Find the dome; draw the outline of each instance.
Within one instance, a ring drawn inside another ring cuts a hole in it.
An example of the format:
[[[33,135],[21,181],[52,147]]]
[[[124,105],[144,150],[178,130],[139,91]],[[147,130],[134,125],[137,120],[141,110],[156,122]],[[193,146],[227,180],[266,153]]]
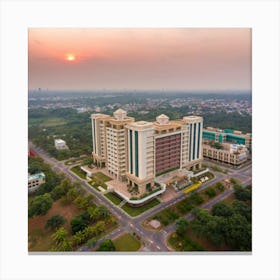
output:
[[[162,125],[170,123],[169,122],[169,117],[163,114],[162,114],[160,115],[156,118],[156,119],[158,123]]]
[[[114,115],[115,119],[120,120],[122,120],[126,118],[127,114],[127,112],[121,109],[119,109],[115,111],[113,115]]]

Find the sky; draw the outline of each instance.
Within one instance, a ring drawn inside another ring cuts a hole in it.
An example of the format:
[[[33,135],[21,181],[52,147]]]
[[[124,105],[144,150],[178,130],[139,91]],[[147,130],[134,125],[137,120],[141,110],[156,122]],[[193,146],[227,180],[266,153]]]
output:
[[[177,90],[190,91],[194,90],[203,91],[251,90],[251,29],[247,28],[131,28],[30,28],[28,34],[28,68],[29,90],[37,89],[60,90]]]

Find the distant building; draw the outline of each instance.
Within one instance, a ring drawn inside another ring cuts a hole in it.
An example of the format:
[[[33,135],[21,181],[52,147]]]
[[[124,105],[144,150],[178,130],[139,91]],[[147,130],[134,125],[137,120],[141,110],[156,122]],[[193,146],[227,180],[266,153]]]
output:
[[[252,144],[252,136],[249,132],[245,134],[240,131],[228,129],[224,129],[224,130],[216,128],[210,127],[208,127],[203,129],[203,139],[206,139],[221,143],[227,142],[232,143],[244,145],[250,150],[251,150]]]
[[[41,184],[45,183],[45,174],[43,172],[39,172],[41,173],[38,173],[31,175],[29,173],[28,178],[28,191],[31,192],[37,189]]]
[[[233,144],[227,143],[223,143],[221,144],[221,148],[217,148],[212,145],[209,142],[208,144],[204,143],[203,146],[203,157],[206,158],[213,159],[222,162],[237,166],[247,161],[248,155],[248,150],[245,145]]]
[[[203,121],[202,117],[194,116],[190,116],[177,120],[169,120],[169,117],[163,114],[157,117],[155,122],[137,121],[136,123],[133,117],[127,117],[127,112],[119,108],[112,116],[101,114],[91,114],[92,125],[93,145],[93,160],[101,167],[106,167],[109,173],[115,178],[123,182],[126,182],[128,186],[138,188],[140,195],[151,189],[155,186],[155,177],[159,176],[164,173],[168,173],[176,169],[183,170],[181,169],[193,170],[201,168],[202,158],[202,135]]]
[[[55,141],[54,141],[56,149],[68,149],[68,148],[65,141],[61,139],[55,139]]]

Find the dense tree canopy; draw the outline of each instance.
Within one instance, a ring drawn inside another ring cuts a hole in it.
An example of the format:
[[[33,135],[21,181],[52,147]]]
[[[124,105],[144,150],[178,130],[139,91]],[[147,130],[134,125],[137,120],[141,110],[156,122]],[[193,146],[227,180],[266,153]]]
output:
[[[50,208],[51,208],[53,201],[50,195],[51,194],[43,194],[45,195],[40,195],[30,200],[28,210],[28,216],[31,217],[35,215],[45,215]]]
[[[252,231],[251,218],[251,187],[249,186],[245,188],[240,186],[236,185],[234,193],[237,199],[229,206],[222,202],[215,204],[210,213],[206,210],[198,208],[194,209],[193,211],[195,218],[192,222],[192,228],[196,235],[202,237],[209,239],[213,244],[218,245],[226,244],[232,248],[232,250],[243,251],[250,251],[252,247],[251,240]]]

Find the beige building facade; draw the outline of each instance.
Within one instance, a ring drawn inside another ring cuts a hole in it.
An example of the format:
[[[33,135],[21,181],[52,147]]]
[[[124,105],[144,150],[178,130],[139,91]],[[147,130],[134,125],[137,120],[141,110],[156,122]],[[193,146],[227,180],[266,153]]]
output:
[[[222,162],[237,166],[247,161],[248,156],[248,152],[247,148],[243,145],[234,144],[226,143],[221,144],[222,148],[220,149],[215,148],[208,144],[203,144],[203,156],[206,158],[213,159]]]
[[[127,113],[123,110],[119,109],[112,116],[101,114],[95,114],[91,115],[92,124],[93,146],[93,158],[97,165],[101,167],[106,167],[111,175],[118,180],[127,182],[127,187],[136,189],[139,195],[152,190],[155,186],[155,178],[163,174],[178,169],[185,169],[192,170],[199,169],[203,158],[202,143],[203,118],[198,116],[190,116],[177,120],[169,120],[169,117],[163,114],[157,117],[155,122],[139,121],[135,122],[134,118],[127,117]]]

